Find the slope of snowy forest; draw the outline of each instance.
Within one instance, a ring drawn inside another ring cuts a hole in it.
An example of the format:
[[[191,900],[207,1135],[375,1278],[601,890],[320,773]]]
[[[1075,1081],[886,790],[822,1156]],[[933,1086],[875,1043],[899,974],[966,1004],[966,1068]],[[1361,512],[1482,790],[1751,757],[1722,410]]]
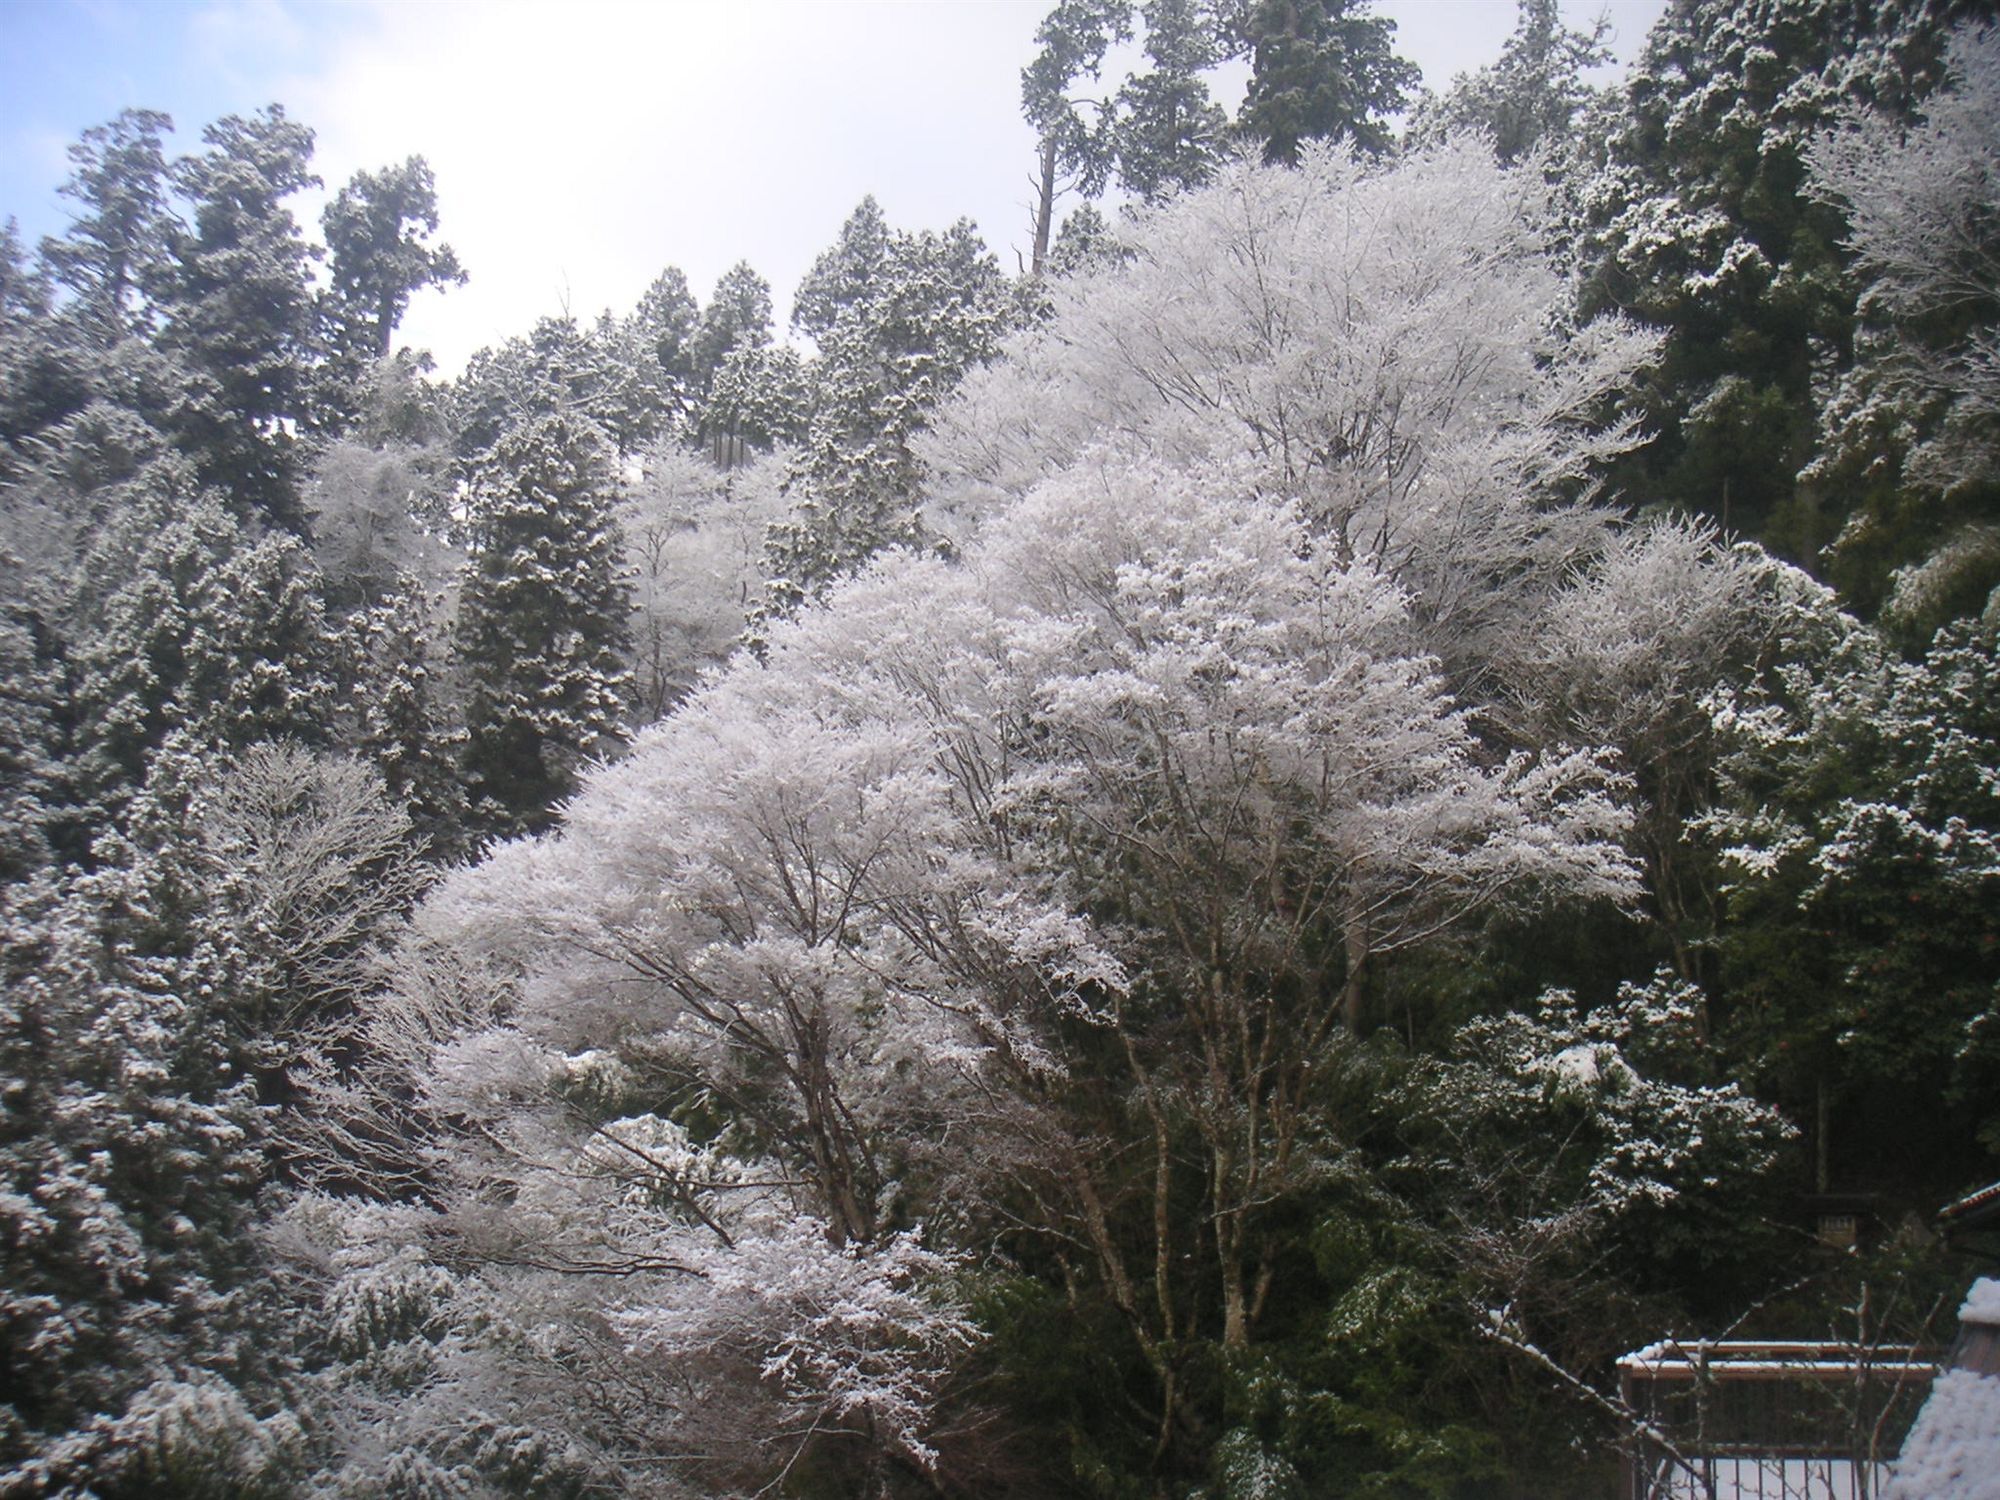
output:
[[[875,1496],[1578,1496],[1607,1494],[1646,1421],[1619,1396],[1615,1358],[1668,1335],[1939,1347],[1991,1237],[1944,1232],[1937,1211],[2000,1176],[2000,38],[1976,0],[1673,0],[1622,85],[1588,87],[1605,42],[1533,0],[1495,63],[1427,94],[1366,0],[1060,0],[1035,38],[1022,103],[1043,144],[1034,264],[1010,278],[969,223],[907,230],[864,200],[776,323],[771,286],[744,263],[701,300],[671,266],[631,310],[542,319],[443,380],[396,333],[412,294],[463,280],[421,157],[347,182],[309,240],[287,203],[312,181],[313,133],[274,104],[169,157],[165,116],[131,109],[73,145],[67,232],[0,246],[0,1496],[138,1497]],[[1208,82],[1232,61],[1250,77],[1233,119]]]

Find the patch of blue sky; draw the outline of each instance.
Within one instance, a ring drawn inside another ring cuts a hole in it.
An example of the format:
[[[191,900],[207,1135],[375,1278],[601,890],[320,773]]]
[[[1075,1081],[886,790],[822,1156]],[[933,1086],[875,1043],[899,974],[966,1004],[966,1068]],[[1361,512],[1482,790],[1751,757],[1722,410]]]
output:
[[[71,173],[67,150],[88,128],[108,121],[127,108],[157,109],[170,115],[178,128],[169,153],[193,149],[204,126],[227,115],[246,113],[280,100],[285,80],[310,71],[315,58],[325,55],[338,34],[366,22],[367,12],[351,5],[282,3],[273,0],[7,0],[0,4],[0,218],[15,217],[29,241],[62,229],[69,211],[58,190]]]

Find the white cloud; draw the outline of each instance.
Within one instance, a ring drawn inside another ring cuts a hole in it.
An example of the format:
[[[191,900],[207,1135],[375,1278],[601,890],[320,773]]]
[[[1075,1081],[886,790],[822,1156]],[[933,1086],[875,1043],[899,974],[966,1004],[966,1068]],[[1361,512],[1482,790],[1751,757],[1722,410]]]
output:
[[[1019,74],[1049,0],[741,0],[639,4],[586,0],[559,7],[516,0],[357,0],[332,8],[282,0],[216,0],[203,17],[218,58],[264,53],[296,69],[270,91],[319,133],[316,165],[331,192],[353,173],[422,154],[436,173],[444,231],[473,279],[467,287],[420,296],[405,319],[404,336],[454,370],[472,352],[565,307],[581,318],[629,307],[665,265],[679,265],[702,298],[726,268],[745,258],[774,284],[782,323],[793,285],[864,194],[875,193],[896,225],[936,228],[970,215],[1010,271],[1027,240],[1035,144],[1019,116]],[[1505,0],[1396,0],[1379,8],[1400,20],[1399,48],[1424,66],[1433,87],[1494,57],[1515,19]],[[1664,0],[1612,0],[1624,56],[1633,52]]]
[[[864,194],[874,191],[895,223],[928,228],[970,213],[999,252],[1023,240],[1033,143],[1018,117],[1018,71],[1041,12],[1040,0],[925,6],[878,3],[580,4],[557,12],[531,5],[377,4],[348,11],[327,56],[282,90],[292,112],[318,129],[317,167],[332,189],[355,171],[422,154],[436,173],[444,232],[473,278],[468,287],[418,300],[404,332],[453,367],[474,349],[566,306],[580,317],[628,307],[666,264],[681,265],[700,295],[735,261],[746,258],[777,287],[782,318],[790,287]]]

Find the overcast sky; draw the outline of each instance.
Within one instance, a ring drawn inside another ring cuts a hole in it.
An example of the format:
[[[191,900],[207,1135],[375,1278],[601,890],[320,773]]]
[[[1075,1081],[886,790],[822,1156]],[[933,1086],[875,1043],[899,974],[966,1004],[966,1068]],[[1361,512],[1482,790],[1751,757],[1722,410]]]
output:
[[[470,286],[420,298],[404,322],[404,341],[434,350],[444,368],[564,307],[581,317],[628,308],[665,265],[680,265],[702,300],[724,269],[745,258],[774,284],[781,322],[795,282],[864,194],[873,193],[898,227],[940,227],[969,215],[1010,270],[1027,241],[1034,140],[1019,116],[1019,73],[1050,0],[710,0],[544,4],[437,0],[0,0],[0,220],[12,214],[31,239],[62,227],[66,145],[128,105],[164,109],[177,120],[185,150],[208,121],[276,101],[318,133],[315,169],[334,188],[354,173],[422,154],[436,172],[445,238],[472,275]],[[1376,9],[1399,22],[1398,45],[1434,87],[1494,59],[1515,18],[1513,0],[1385,0]],[[1606,10],[1621,62],[1634,55],[1665,0],[1565,0],[1573,22]],[[294,210],[315,234],[319,203],[300,200]]]

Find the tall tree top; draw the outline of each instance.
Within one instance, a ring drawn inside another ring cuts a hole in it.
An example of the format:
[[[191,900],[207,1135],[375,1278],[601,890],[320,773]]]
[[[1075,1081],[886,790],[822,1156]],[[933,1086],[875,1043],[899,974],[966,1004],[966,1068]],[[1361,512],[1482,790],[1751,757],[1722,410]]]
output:
[[[834,245],[819,255],[801,283],[794,301],[791,324],[817,340],[832,328],[841,308],[856,303],[883,273],[891,252],[891,231],[876,198],[866,196],[844,224]]]
[[[1422,75],[1418,66],[1393,52],[1395,21],[1372,14],[1370,0],[1254,0],[1241,20],[1241,40],[1252,61],[1253,74],[1237,123],[1243,138],[1258,144],[1267,163],[1295,162],[1302,141],[1322,138],[1349,142],[1362,151],[1377,155],[1391,144],[1388,119],[1403,110]]]
[[[383,359],[389,354],[392,336],[414,292],[426,286],[463,284],[467,277],[450,245],[428,243],[440,224],[431,167],[418,155],[397,166],[358,172],[325,208],[321,221],[330,256],[331,312],[334,338],[355,353]]]
[[[165,258],[170,223],[169,172],[160,139],[174,127],[170,116],[151,110],[125,110],[107,124],[91,128],[67,150],[74,170],[59,191],[79,207],[67,235],[44,240],[41,254],[55,281],[73,291],[96,337],[107,343],[143,328],[146,319],[136,302],[156,279]]]
[[[1502,161],[1513,162],[1534,150],[1541,142],[1566,136],[1593,95],[1582,74],[1613,59],[1605,40],[1611,31],[1608,16],[1601,16],[1585,31],[1564,26],[1558,0],[1520,0],[1516,25],[1496,64],[1457,77],[1443,96],[1425,103],[1411,129],[1418,138],[1433,138],[1450,129],[1475,128],[1488,132]]]
[[[772,340],[772,295],[769,283],[746,262],[739,262],[719,278],[707,307],[702,311],[693,342],[694,365],[698,381],[704,390],[730,350],[742,345],[757,346]]]

